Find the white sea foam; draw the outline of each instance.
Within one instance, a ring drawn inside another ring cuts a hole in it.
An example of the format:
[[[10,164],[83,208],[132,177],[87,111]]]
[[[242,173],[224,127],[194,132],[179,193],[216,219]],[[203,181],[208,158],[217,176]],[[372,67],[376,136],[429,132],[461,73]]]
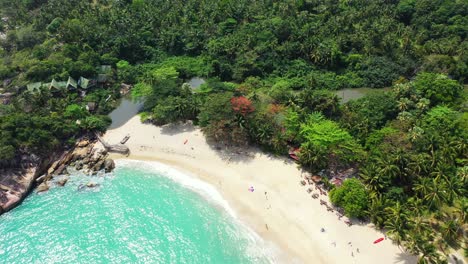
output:
[[[221,208],[232,217],[234,223],[238,225],[242,234],[253,247],[248,247],[246,254],[256,257],[266,258],[271,263],[276,263],[276,257],[279,253],[279,249],[275,245],[264,240],[248,226],[239,220],[235,212],[214,186],[198,179],[193,175],[188,172],[182,172],[168,165],[155,161],[145,161],[126,159],[120,159],[116,161],[117,168],[122,166],[125,167],[136,168],[151,171],[157,174],[168,178],[176,182],[186,188],[195,191],[208,201],[212,202]]]
[[[231,217],[236,218],[236,214],[235,213],[228,203],[215,188],[215,187],[209,184],[198,179],[194,176],[187,172],[182,172],[174,168],[162,163],[155,161],[144,161],[125,159],[116,160],[116,165],[119,166],[132,167],[137,168],[141,170],[147,170],[151,171],[168,178],[187,188],[196,192],[208,201],[213,202],[217,205],[223,208]]]

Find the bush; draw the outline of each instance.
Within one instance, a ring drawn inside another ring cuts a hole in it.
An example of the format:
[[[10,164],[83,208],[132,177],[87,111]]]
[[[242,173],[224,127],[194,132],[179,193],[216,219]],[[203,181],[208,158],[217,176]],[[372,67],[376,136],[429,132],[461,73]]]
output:
[[[363,80],[364,85],[368,87],[372,87],[379,88],[391,86],[392,82],[399,78],[400,74],[402,74],[402,69],[401,71],[400,66],[393,62],[389,59],[385,57],[371,57],[358,66],[358,74]]]
[[[424,97],[430,99],[431,105],[435,105],[441,103],[454,104],[459,99],[460,99],[463,88],[458,82],[449,78],[445,75],[441,74],[429,73],[419,73],[416,77],[413,83],[416,90],[420,92]]]
[[[357,179],[348,179],[343,182],[342,186],[336,188],[330,191],[330,201],[337,206],[341,207],[345,210],[345,214],[349,217],[353,217],[362,218],[366,216],[366,211],[368,207],[368,193],[363,184]]]

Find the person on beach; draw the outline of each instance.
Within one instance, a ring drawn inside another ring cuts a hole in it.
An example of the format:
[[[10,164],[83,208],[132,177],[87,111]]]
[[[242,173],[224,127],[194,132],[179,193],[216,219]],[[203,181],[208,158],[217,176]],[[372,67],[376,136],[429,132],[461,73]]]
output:
[[[324,228],[321,228],[321,231],[322,233],[326,231],[325,230]]]
[[[360,253],[359,248],[357,248],[357,253]]]

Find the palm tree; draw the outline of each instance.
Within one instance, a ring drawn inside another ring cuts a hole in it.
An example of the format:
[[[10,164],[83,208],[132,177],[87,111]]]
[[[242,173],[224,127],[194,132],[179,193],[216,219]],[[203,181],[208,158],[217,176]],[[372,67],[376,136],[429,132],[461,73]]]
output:
[[[421,98],[416,105],[417,109],[421,111],[427,110],[427,108],[428,108],[430,104],[430,100],[425,98]]]
[[[412,101],[410,99],[406,98],[400,98],[402,99],[398,100],[398,108],[401,112],[409,110],[409,109],[412,105]]]
[[[432,181],[428,181],[427,191],[428,191],[426,195],[422,198],[428,204],[429,208],[435,209],[440,207],[446,199],[447,195],[447,191],[445,185],[437,178],[432,179]]]
[[[382,190],[386,187],[386,183],[382,177],[377,173],[378,167],[373,163],[370,164],[362,169],[361,168],[360,176],[363,181],[368,189],[373,192],[378,192]]]
[[[406,211],[401,205],[399,201],[392,207],[388,207],[385,209],[388,213],[386,222],[385,223],[385,228],[387,228],[389,233],[394,241],[400,246],[402,242],[406,239],[408,229],[407,225],[408,221],[408,216]]]
[[[468,140],[466,139],[458,139],[450,142],[450,145],[456,150],[459,155],[466,157],[468,152]]]
[[[452,205],[455,198],[459,196],[462,196],[465,190],[463,187],[462,183],[459,178],[458,178],[454,175],[447,175],[443,177],[443,179],[445,183],[447,194],[447,200],[450,206],[451,205]]]
[[[373,223],[379,228],[383,228],[385,224],[386,213],[385,210],[384,201],[380,195],[377,195],[376,197],[372,199],[369,205],[366,213],[367,213],[372,223]]]
[[[451,216],[443,222],[441,226],[441,232],[443,239],[450,243],[452,242],[456,242],[458,238],[458,233],[460,226],[458,219],[457,219],[452,216]]]
[[[454,214],[457,214],[459,217],[461,223],[467,223],[468,221],[468,200],[467,198],[463,198],[459,200],[458,205],[457,203],[454,210]]]
[[[406,173],[414,176],[423,175],[427,174],[429,167],[430,156],[428,154],[424,153],[418,153],[420,154],[410,156],[410,162],[409,160],[408,165],[405,169]]]
[[[400,168],[396,165],[393,163],[393,159],[388,158],[384,158],[382,159],[378,159],[378,161],[377,162],[380,167],[379,171],[378,169],[379,174],[386,178],[394,180],[400,173]]]
[[[412,212],[415,216],[415,218],[416,218],[420,217],[422,222],[424,218],[420,216],[422,216],[427,209],[427,206],[424,205],[422,200],[416,197],[411,197],[407,202],[407,206],[408,210]]]

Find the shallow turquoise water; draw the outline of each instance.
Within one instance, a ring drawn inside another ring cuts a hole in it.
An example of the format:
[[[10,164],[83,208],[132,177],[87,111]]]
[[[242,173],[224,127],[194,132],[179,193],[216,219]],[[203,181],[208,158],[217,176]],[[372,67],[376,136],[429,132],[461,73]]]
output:
[[[121,161],[112,175],[90,177],[77,174],[71,176],[69,181],[65,187],[56,187],[44,194],[32,194],[19,207],[8,213],[0,216],[0,263],[268,263],[265,252],[256,236],[237,222],[226,210],[222,209],[223,201],[209,201],[196,192],[186,188],[199,189],[207,188],[168,168],[161,169],[160,165],[141,162]],[[99,188],[78,190],[79,185],[90,181],[100,183]],[[209,196],[219,199],[213,191],[208,188],[205,193]],[[191,186],[183,186],[175,181],[180,181]],[[169,178],[160,175],[167,174]]]

